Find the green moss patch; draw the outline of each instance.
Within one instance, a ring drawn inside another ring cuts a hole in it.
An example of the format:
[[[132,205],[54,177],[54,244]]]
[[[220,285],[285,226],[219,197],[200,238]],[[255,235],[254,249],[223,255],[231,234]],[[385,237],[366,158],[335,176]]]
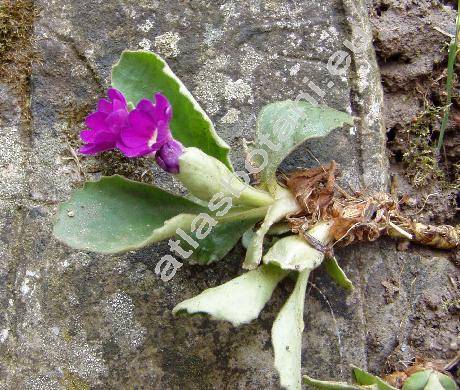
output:
[[[37,57],[33,48],[33,25],[38,13],[32,0],[4,0],[0,6],[0,77],[6,81],[11,81],[15,80],[17,85],[19,81],[25,81],[30,74],[31,64]]]
[[[406,172],[413,185],[417,187],[425,186],[433,180],[445,182],[445,172],[440,168],[434,141],[432,142],[433,124],[438,122],[441,114],[442,116],[442,108],[437,108],[433,106],[429,106],[415,118],[410,126],[406,129],[407,139],[407,149],[403,156],[403,161],[407,167]]]

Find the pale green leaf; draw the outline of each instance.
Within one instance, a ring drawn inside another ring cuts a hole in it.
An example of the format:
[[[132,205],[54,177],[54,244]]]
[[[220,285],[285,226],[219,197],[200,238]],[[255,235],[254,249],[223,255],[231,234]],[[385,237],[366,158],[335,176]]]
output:
[[[278,166],[287,155],[301,143],[309,138],[322,137],[326,135],[332,130],[345,124],[353,125],[353,118],[346,113],[324,106],[315,106],[305,101],[295,101],[287,100],[270,104],[264,107],[258,118],[256,139],[254,149],[266,151],[267,163],[261,174],[262,184],[265,184],[273,179],[276,170]]]
[[[425,387],[424,386],[424,390],[444,390],[444,389],[439,379],[438,375],[434,372],[432,372]]]
[[[425,389],[427,385],[431,375],[434,372],[430,369],[427,370],[419,371],[413,374],[405,381],[403,386],[403,390],[421,390]]]
[[[419,371],[411,375],[405,382],[403,386],[403,390],[454,390],[458,389],[458,388],[454,380],[450,377],[440,372],[429,369],[426,370]]]
[[[312,270],[318,267],[322,262],[324,258],[324,254],[314,248],[298,235],[292,235],[278,240],[268,251],[263,258],[263,262],[267,264],[271,263],[276,265],[285,270],[289,270],[302,271],[306,269]],[[321,242],[328,240],[331,224],[327,222],[317,223],[311,230],[307,231],[311,236]]]
[[[190,224],[196,213],[205,212],[205,208],[186,199],[150,185],[129,180],[119,176],[104,177],[96,182],[87,182],[84,188],[74,192],[69,200],[60,206],[53,232],[56,238],[75,249],[88,250],[103,253],[119,253],[141,248],[174,235],[177,228],[190,228]]]
[[[281,386],[289,390],[301,390],[301,359],[302,333],[304,328],[303,315],[305,295],[310,270],[308,269],[299,274],[293,291],[284,305],[276,318],[272,328],[272,339],[275,355],[275,367],[279,373]]]
[[[284,270],[289,270],[302,271],[306,269],[313,269],[320,265],[324,257],[322,253],[313,248],[297,235],[292,235],[281,239],[274,244],[263,257],[263,262],[266,264],[272,263],[277,265]]]
[[[352,283],[338,263],[336,257],[327,257],[324,261],[325,270],[334,281],[340,286],[346,289],[352,290],[354,287]]]
[[[439,372],[436,372],[437,375],[440,383],[445,390],[457,390],[458,388],[454,380],[450,377],[446,375]]]
[[[193,146],[199,148],[209,155],[213,156],[231,168],[231,164],[228,155],[229,147],[218,135],[215,131],[212,122],[187,89],[162,58],[152,52],[144,51],[124,51],[119,61],[113,68],[112,75],[112,86],[121,91],[131,103],[137,104],[143,98],[152,99],[155,92],[161,92],[167,97],[173,107],[173,116],[170,126],[174,137],[186,146]]]
[[[261,226],[254,234],[249,244],[246,254],[245,260],[243,264],[243,268],[248,269],[253,269],[258,266],[262,258],[264,238],[272,225],[286,217],[288,214],[292,214],[300,210],[300,207],[292,194],[287,190],[278,186],[275,196],[276,199],[274,203],[269,207],[264,220]]]
[[[260,312],[271,297],[272,293],[279,281],[285,277],[286,273],[280,269],[274,266],[262,266],[254,270],[243,274],[222,285],[212,288],[206,290],[197,296],[186,300],[178,304],[173,310],[174,314],[185,312],[189,314],[201,313],[210,315],[213,319],[229,321],[235,326],[248,323],[257,318]]]

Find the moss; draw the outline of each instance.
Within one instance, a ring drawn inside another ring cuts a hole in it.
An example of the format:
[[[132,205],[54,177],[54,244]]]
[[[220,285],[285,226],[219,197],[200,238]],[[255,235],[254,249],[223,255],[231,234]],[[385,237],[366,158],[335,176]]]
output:
[[[35,18],[39,15],[32,0],[4,0],[0,6],[0,78],[10,83],[23,92],[27,86],[27,82],[31,72],[32,64],[38,57],[33,47],[33,26]]]
[[[403,161],[406,166],[406,173],[414,186],[418,187],[425,186],[434,180],[436,181],[445,182],[445,173],[440,167],[435,147],[435,143],[432,139],[433,129],[434,124],[439,122],[439,117],[442,112],[442,108],[437,108],[433,106],[429,106],[415,118],[406,130],[407,142],[407,148],[403,156]]]
[[[90,385],[79,377],[71,372],[67,370],[63,370],[64,374],[62,381],[61,381],[67,390],[88,390],[90,389]]]

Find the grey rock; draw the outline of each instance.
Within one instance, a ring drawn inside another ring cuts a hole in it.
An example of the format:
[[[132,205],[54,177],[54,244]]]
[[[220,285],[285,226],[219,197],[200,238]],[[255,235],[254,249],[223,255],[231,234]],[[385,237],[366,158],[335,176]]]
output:
[[[24,191],[25,175],[25,159],[21,120],[21,112],[18,95],[9,86],[0,82],[0,105],[2,109],[0,113],[0,126],[2,126],[2,131],[0,134],[0,142],[2,145],[0,152],[0,197],[7,198],[15,198]]]
[[[1,136],[14,141],[14,148],[0,141],[0,158],[2,170],[13,159],[28,161],[27,170],[13,164],[8,185],[0,187],[1,232],[0,283],[0,386],[10,389],[105,388],[184,388],[188,389],[235,388],[278,388],[277,376],[272,367],[271,323],[293,285],[288,281],[281,285],[258,320],[239,328],[201,318],[174,318],[170,311],[177,303],[239,274],[244,250],[238,245],[226,260],[209,267],[183,266],[171,282],[163,283],[153,272],[156,263],[169,248],[162,244],[122,256],[107,256],[73,251],[52,239],[51,229],[57,203],[67,198],[85,177],[94,177],[104,169],[107,158],[76,159],[71,153],[78,131],[75,120],[84,117],[109,84],[111,66],[124,49],[152,49],[164,55],[170,65],[211,116],[220,134],[234,149],[232,157],[238,168],[242,166],[242,138],[252,139],[256,116],[264,104],[312,91],[307,82],[312,81],[326,92],[319,102],[351,112],[359,118],[354,129],[338,129],[325,139],[309,142],[284,162],[284,169],[313,164],[335,158],[343,168],[342,182],[353,188],[385,188],[388,173],[381,116],[382,96],[365,8],[360,2],[329,0],[314,2],[277,0],[253,1],[125,1],[37,0],[42,12],[34,27],[42,64],[35,64],[31,77],[31,125],[16,139],[13,129],[19,122],[14,93],[5,86],[0,88],[1,109]],[[303,372],[321,378],[349,378],[349,363],[379,372],[397,343],[405,344],[410,337],[436,336],[419,321],[414,328],[406,324],[402,333],[395,336],[395,324],[407,323],[409,305],[412,311],[421,292],[437,293],[437,285],[456,269],[442,257],[433,262],[428,251],[423,255],[405,254],[401,260],[392,243],[386,241],[340,251],[344,267],[357,288],[348,296],[319,269],[307,297],[303,349]],[[345,76],[330,76],[326,63],[338,49],[350,54],[352,63]],[[400,304],[386,305],[382,300],[386,290],[381,282],[387,273],[398,278]],[[162,176],[154,178],[161,185],[178,188]],[[358,47],[354,54],[342,44],[346,39]],[[411,272],[420,272],[417,283],[412,283]],[[401,264],[408,264],[404,274],[398,273]]]

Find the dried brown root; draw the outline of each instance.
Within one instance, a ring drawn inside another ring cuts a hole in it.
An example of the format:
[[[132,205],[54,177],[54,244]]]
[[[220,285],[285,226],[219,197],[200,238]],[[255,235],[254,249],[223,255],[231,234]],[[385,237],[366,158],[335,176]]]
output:
[[[430,225],[426,225],[421,223],[410,221],[402,225],[402,229],[412,235],[411,241],[441,249],[453,249],[459,246],[460,241],[459,228],[448,225],[442,225],[438,226]],[[398,238],[403,237],[400,232],[391,228],[387,231],[389,236]]]
[[[344,246],[356,241],[374,241],[382,235],[388,235],[392,237],[405,238],[418,243],[441,249],[451,249],[459,246],[460,241],[458,228],[446,225],[440,226],[425,225],[412,220],[402,215],[399,206],[399,202],[391,194],[378,192],[371,194],[356,193],[352,195],[340,188],[335,182],[337,174],[337,164],[333,160],[329,164],[315,168],[297,171],[287,176],[285,184],[294,195],[303,211],[287,217],[291,230],[310,242],[306,232],[315,223],[321,221],[333,221],[331,233],[336,244]]]

